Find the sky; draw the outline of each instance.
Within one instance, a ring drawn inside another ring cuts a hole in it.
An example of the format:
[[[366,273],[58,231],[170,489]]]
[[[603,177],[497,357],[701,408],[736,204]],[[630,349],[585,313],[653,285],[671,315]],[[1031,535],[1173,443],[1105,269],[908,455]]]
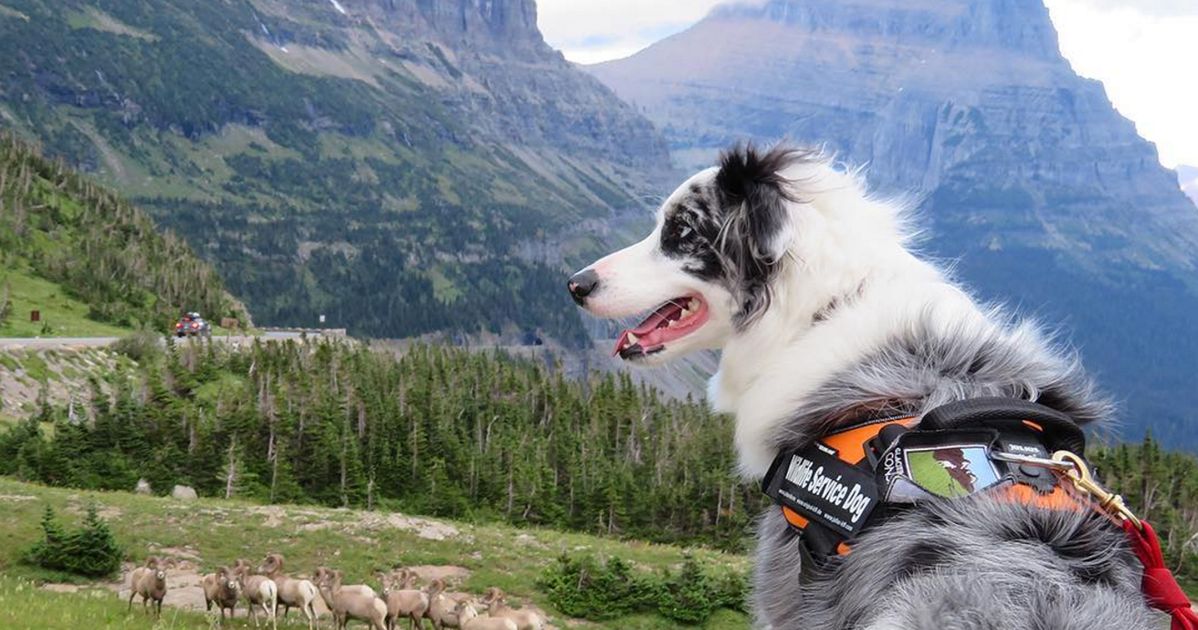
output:
[[[1157,144],[1163,165],[1173,167],[1179,164],[1198,165],[1198,0],[1045,0],[1060,35],[1061,49],[1079,74],[1103,81],[1117,110],[1135,122],[1141,135]],[[721,0],[538,0],[539,23],[547,41],[574,62],[586,64],[625,57],[698,21]]]

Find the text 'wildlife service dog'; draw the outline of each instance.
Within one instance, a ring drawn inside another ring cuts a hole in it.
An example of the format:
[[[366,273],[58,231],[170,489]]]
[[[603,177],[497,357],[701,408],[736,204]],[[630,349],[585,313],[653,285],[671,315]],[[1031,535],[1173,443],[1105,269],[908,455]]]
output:
[[[614,352],[627,361],[651,366],[700,349],[721,349],[719,369],[710,381],[708,399],[716,410],[736,414],[735,442],[743,475],[758,480],[777,504],[759,518],[753,601],[757,627],[784,629],[1159,628],[1161,621],[1140,590],[1145,569],[1121,524],[1135,519],[1088,478],[1081,425],[1106,420],[1112,410],[1072,354],[1053,347],[1036,327],[980,305],[939,267],[912,254],[903,207],[869,197],[859,176],[838,170],[820,153],[781,146],[765,151],[743,146],[724,152],[718,166],[693,175],[662,204],[649,237],[599,260],[569,279],[574,301],[597,317],[620,318],[649,313],[640,324],[620,334]],[[1190,611],[1178,589],[1166,591],[1175,609]]]

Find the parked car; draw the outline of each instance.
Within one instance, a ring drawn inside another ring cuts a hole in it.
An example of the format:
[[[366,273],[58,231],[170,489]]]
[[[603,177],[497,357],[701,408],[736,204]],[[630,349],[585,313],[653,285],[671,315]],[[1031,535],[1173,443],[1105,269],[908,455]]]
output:
[[[193,313],[187,313],[176,323],[174,332],[177,337],[198,336],[207,337],[211,337],[211,327],[209,323],[201,317],[199,313],[191,312]]]

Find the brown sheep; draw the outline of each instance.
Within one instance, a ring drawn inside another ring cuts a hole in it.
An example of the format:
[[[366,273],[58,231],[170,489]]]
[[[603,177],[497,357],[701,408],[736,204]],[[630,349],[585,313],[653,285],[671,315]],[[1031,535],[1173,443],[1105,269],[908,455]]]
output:
[[[458,628],[459,624],[456,609],[456,603],[444,593],[446,585],[442,579],[434,579],[425,590],[428,595],[430,603],[424,616],[432,621],[436,630],[441,630],[445,627]]]
[[[385,574],[379,574],[383,585],[382,595],[388,610],[386,621],[388,630],[394,630],[398,619],[406,617],[409,621],[410,629],[415,630],[422,627],[422,619],[429,606],[429,595],[423,591],[413,588],[415,574],[403,568],[392,576]]]
[[[309,630],[313,630],[316,619],[316,612],[314,606],[315,599],[319,594],[315,585],[310,580],[289,578],[283,571],[284,567],[284,557],[280,554],[272,553],[267,555],[262,564],[258,569],[258,573],[265,575],[275,582],[277,589],[278,604],[284,607],[284,617],[292,606],[299,608],[307,618]]]
[[[162,603],[167,590],[166,579],[166,568],[174,568],[174,560],[169,560],[165,562],[156,556],[152,556],[147,559],[145,566],[134,569],[130,577],[130,593],[127,610],[131,610],[133,599],[137,596],[142,596],[144,610],[152,600],[155,608],[155,616],[160,618]]]
[[[248,561],[239,558],[235,563],[233,569],[242,583],[242,590],[247,603],[249,614],[256,628],[258,625],[256,607],[260,607],[269,619],[273,628],[277,628],[276,609],[278,605],[278,595],[277,586],[273,580],[266,576],[255,574]]]
[[[237,603],[240,598],[242,585],[232,569],[228,567],[221,567],[214,573],[205,575],[202,579],[202,586],[205,598],[206,610],[210,611],[213,603],[217,604],[220,615],[220,625],[224,626],[225,610],[229,610],[230,618],[234,617],[235,610]]]
[[[321,595],[334,617],[336,630],[344,630],[351,618],[367,622],[373,630],[386,630],[385,623],[387,612],[386,604],[378,598],[370,587],[364,585],[342,586],[343,572],[323,569],[318,572],[318,587]]]
[[[488,607],[489,615],[493,617],[502,617],[514,620],[519,630],[542,630],[546,621],[536,612],[525,609],[514,609],[507,606],[505,593],[501,589],[493,587],[485,591],[482,603]]]
[[[490,616],[482,618],[470,602],[460,602],[455,610],[462,630],[518,630],[515,622],[508,618]]]

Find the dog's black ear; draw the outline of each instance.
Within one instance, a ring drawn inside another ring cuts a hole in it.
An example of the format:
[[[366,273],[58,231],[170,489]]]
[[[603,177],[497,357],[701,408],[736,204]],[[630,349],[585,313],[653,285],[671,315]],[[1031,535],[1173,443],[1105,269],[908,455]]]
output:
[[[739,328],[744,328],[762,314],[771,303],[770,284],[786,252],[790,227],[787,204],[795,200],[792,181],[786,175],[787,169],[794,164],[812,159],[813,153],[781,145],[761,152],[750,144],[736,147],[722,152],[715,182],[725,214],[721,237],[715,245],[724,261],[737,303],[734,324]]]

